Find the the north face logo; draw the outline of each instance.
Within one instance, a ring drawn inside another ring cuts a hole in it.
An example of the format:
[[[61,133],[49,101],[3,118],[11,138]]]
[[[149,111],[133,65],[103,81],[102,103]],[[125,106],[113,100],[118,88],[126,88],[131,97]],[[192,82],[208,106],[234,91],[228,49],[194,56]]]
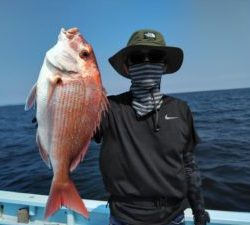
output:
[[[150,32],[146,32],[145,34],[144,32],[144,38],[154,38],[155,40],[156,37],[154,33]]]

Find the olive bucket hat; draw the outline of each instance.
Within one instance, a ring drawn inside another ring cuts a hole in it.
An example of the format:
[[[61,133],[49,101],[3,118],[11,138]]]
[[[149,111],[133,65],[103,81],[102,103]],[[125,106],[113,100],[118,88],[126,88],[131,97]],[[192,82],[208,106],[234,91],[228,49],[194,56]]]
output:
[[[166,45],[163,35],[159,32],[154,30],[148,29],[142,29],[144,30],[139,30],[133,33],[128,42],[126,47],[117,52],[116,54],[109,58],[109,61],[112,66],[118,73],[127,78],[130,78],[130,76],[127,72],[126,65],[131,54],[138,52],[146,52],[155,51],[160,52],[164,61],[166,65],[165,70],[163,74],[170,74],[175,72],[181,67],[183,60],[183,51],[179,48]]]

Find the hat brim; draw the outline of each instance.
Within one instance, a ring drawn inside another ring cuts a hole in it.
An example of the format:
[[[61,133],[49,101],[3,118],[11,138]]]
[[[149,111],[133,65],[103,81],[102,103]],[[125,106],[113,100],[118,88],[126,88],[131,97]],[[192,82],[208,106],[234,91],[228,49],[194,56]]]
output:
[[[122,49],[116,53],[116,54],[109,58],[109,61],[113,68],[121,75],[125,77],[130,79],[129,75],[126,71],[126,62],[129,55],[134,52],[142,50],[144,51],[155,50],[159,50],[163,52],[164,54],[164,61],[165,61],[167,65],[165,70],[162,74],[170,74],[175,72],[178,71],[182,64],[183,60],[183,53],[182,49],[176,47],[166,46],[162,46],[142,45],[132,45],[134,46],[129,46]]]

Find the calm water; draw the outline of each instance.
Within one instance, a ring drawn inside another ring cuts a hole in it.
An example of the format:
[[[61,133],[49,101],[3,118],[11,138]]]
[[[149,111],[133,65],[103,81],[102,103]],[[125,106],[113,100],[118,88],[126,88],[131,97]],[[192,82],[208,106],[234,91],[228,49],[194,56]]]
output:
[[[197,163],[201,171],[203,190],[207,209],[212,209],[242,211],[250,211],[250,88],[219,91],[213,91],[186,93],[173,95],[188,102],[194,114],[195,124],[200,137],[203,141],[196,150]],[[36,130],[31,121],[35,111],[24,112],[23,106],[10,106],[0,107],[0,189],[3,190],[42,194],[48,194],[52,177],[52,173],[45,165],[41,159],[35,141],[35,134]],[[72,174],[72,176],[81,194],[82,198],[105,200],[108,196],[104,189],[101,176],[100,175],[98,162],[100,146],[92,142],[85,159]]]

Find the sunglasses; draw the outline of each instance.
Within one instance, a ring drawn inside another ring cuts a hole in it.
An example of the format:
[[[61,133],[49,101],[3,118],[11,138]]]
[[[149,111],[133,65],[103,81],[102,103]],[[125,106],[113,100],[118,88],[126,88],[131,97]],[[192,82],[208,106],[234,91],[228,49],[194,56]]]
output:
[[[164,62],[165,58],[165,56],[164,52],[160,51],[153,51],[145,52],[139,51],[141,52],[134,52],[129,55],[127,59],[127,65],[131,65],[138,64],[148,61],[153,63]]]

